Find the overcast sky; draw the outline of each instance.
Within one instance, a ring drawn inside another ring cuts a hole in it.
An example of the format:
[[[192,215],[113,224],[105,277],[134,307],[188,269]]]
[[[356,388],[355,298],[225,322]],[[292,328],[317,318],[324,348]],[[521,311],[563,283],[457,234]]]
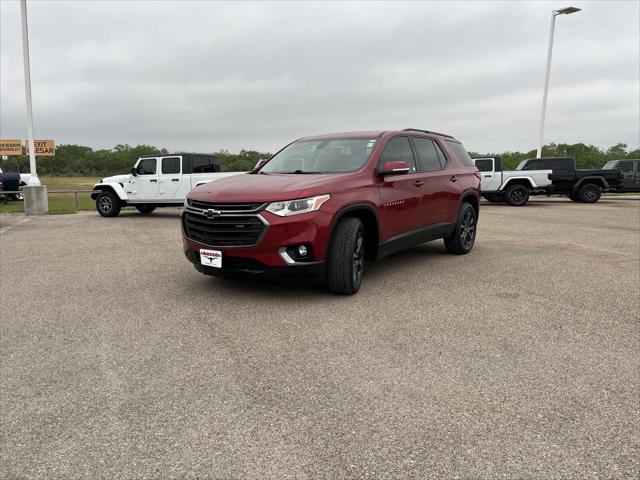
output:
[[[584,11],[557,17],[545,137],[547,142],[589,143],[604,147],[623,142],[636,149],[640,143],[640,1],[596,2],[561,0],[550,2],[440,2],[278,3],[168,2],[28,2],[35,138],[54,138],[57,144],[74,143],[109,149],[120,143],[144,143],[181,151],[237,151],[241,148],[273,151],[297,137],[335,131],[422,128],[451,133],[463,141],[468,149],[485,153],[536,148],[551,10],[573,4]],[[26,138],[19,1],[1,0],[0,5],[0,138]]]

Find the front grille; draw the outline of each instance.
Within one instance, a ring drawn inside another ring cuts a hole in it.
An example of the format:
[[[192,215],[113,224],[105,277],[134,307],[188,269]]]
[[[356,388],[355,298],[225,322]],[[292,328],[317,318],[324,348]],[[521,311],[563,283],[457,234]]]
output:
[[[188,200],[188,205],[194,208],[206,210],[207,209],[212,209],[222,211],[255,211],[259,209],[265,204],[259,203],[224,203],[226,204],[204,202],[200,201],[192,200]]]
[[[208,246],[227,247],[253,246],[257,244],[266,226],[257,215],[223,215],[211,218],[185,210],[183,217],[183,226],[186,236],[190,239]]]

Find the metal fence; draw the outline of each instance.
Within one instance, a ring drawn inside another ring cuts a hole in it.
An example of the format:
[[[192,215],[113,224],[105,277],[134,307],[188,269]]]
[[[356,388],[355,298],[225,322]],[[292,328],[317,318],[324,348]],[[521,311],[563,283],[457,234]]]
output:
[[[47,190],[47,196],[50,194],[73,194],[74,201],[73,202],[74,210],[77,211],[79,210],[78,203],[78,193],[88,193],[90,194],[96,191],[92,189],[90,190]],[[0,193],[2,194],[9,195],[24,194],[23,190],[13,191],[4,191],[3,189]]]

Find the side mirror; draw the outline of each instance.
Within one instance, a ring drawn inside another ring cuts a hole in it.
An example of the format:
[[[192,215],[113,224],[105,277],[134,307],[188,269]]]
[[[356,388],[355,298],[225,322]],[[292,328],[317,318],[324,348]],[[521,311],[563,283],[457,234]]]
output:
[[[389,161],[384,164],[383,169],[379,172],[379,176],[383,177],[389,175],[397,175],[406,174],[410,172],[409,166],[406,162],[402,161]]]
[[[130,171],[131,175],[135,176],[134,177],[138,175],[136,168],[137,167],[132,167]]]

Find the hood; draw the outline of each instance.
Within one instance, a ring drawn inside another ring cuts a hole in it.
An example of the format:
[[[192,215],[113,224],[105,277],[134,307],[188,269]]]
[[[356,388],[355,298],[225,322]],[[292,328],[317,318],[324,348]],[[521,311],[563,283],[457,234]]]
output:
[[[188,198],[208,202],[227,203],[250,202],[270,202],[308,197],[323,194],[335,190],[337,181],[348,176],[347,174],[242,174],[220,179],[197,187],[189,193]]]
[[[123,183],[128,182],[130,178],[129,174],[125,175],[117,175],[109,177],[105,177],[98,183]]]

